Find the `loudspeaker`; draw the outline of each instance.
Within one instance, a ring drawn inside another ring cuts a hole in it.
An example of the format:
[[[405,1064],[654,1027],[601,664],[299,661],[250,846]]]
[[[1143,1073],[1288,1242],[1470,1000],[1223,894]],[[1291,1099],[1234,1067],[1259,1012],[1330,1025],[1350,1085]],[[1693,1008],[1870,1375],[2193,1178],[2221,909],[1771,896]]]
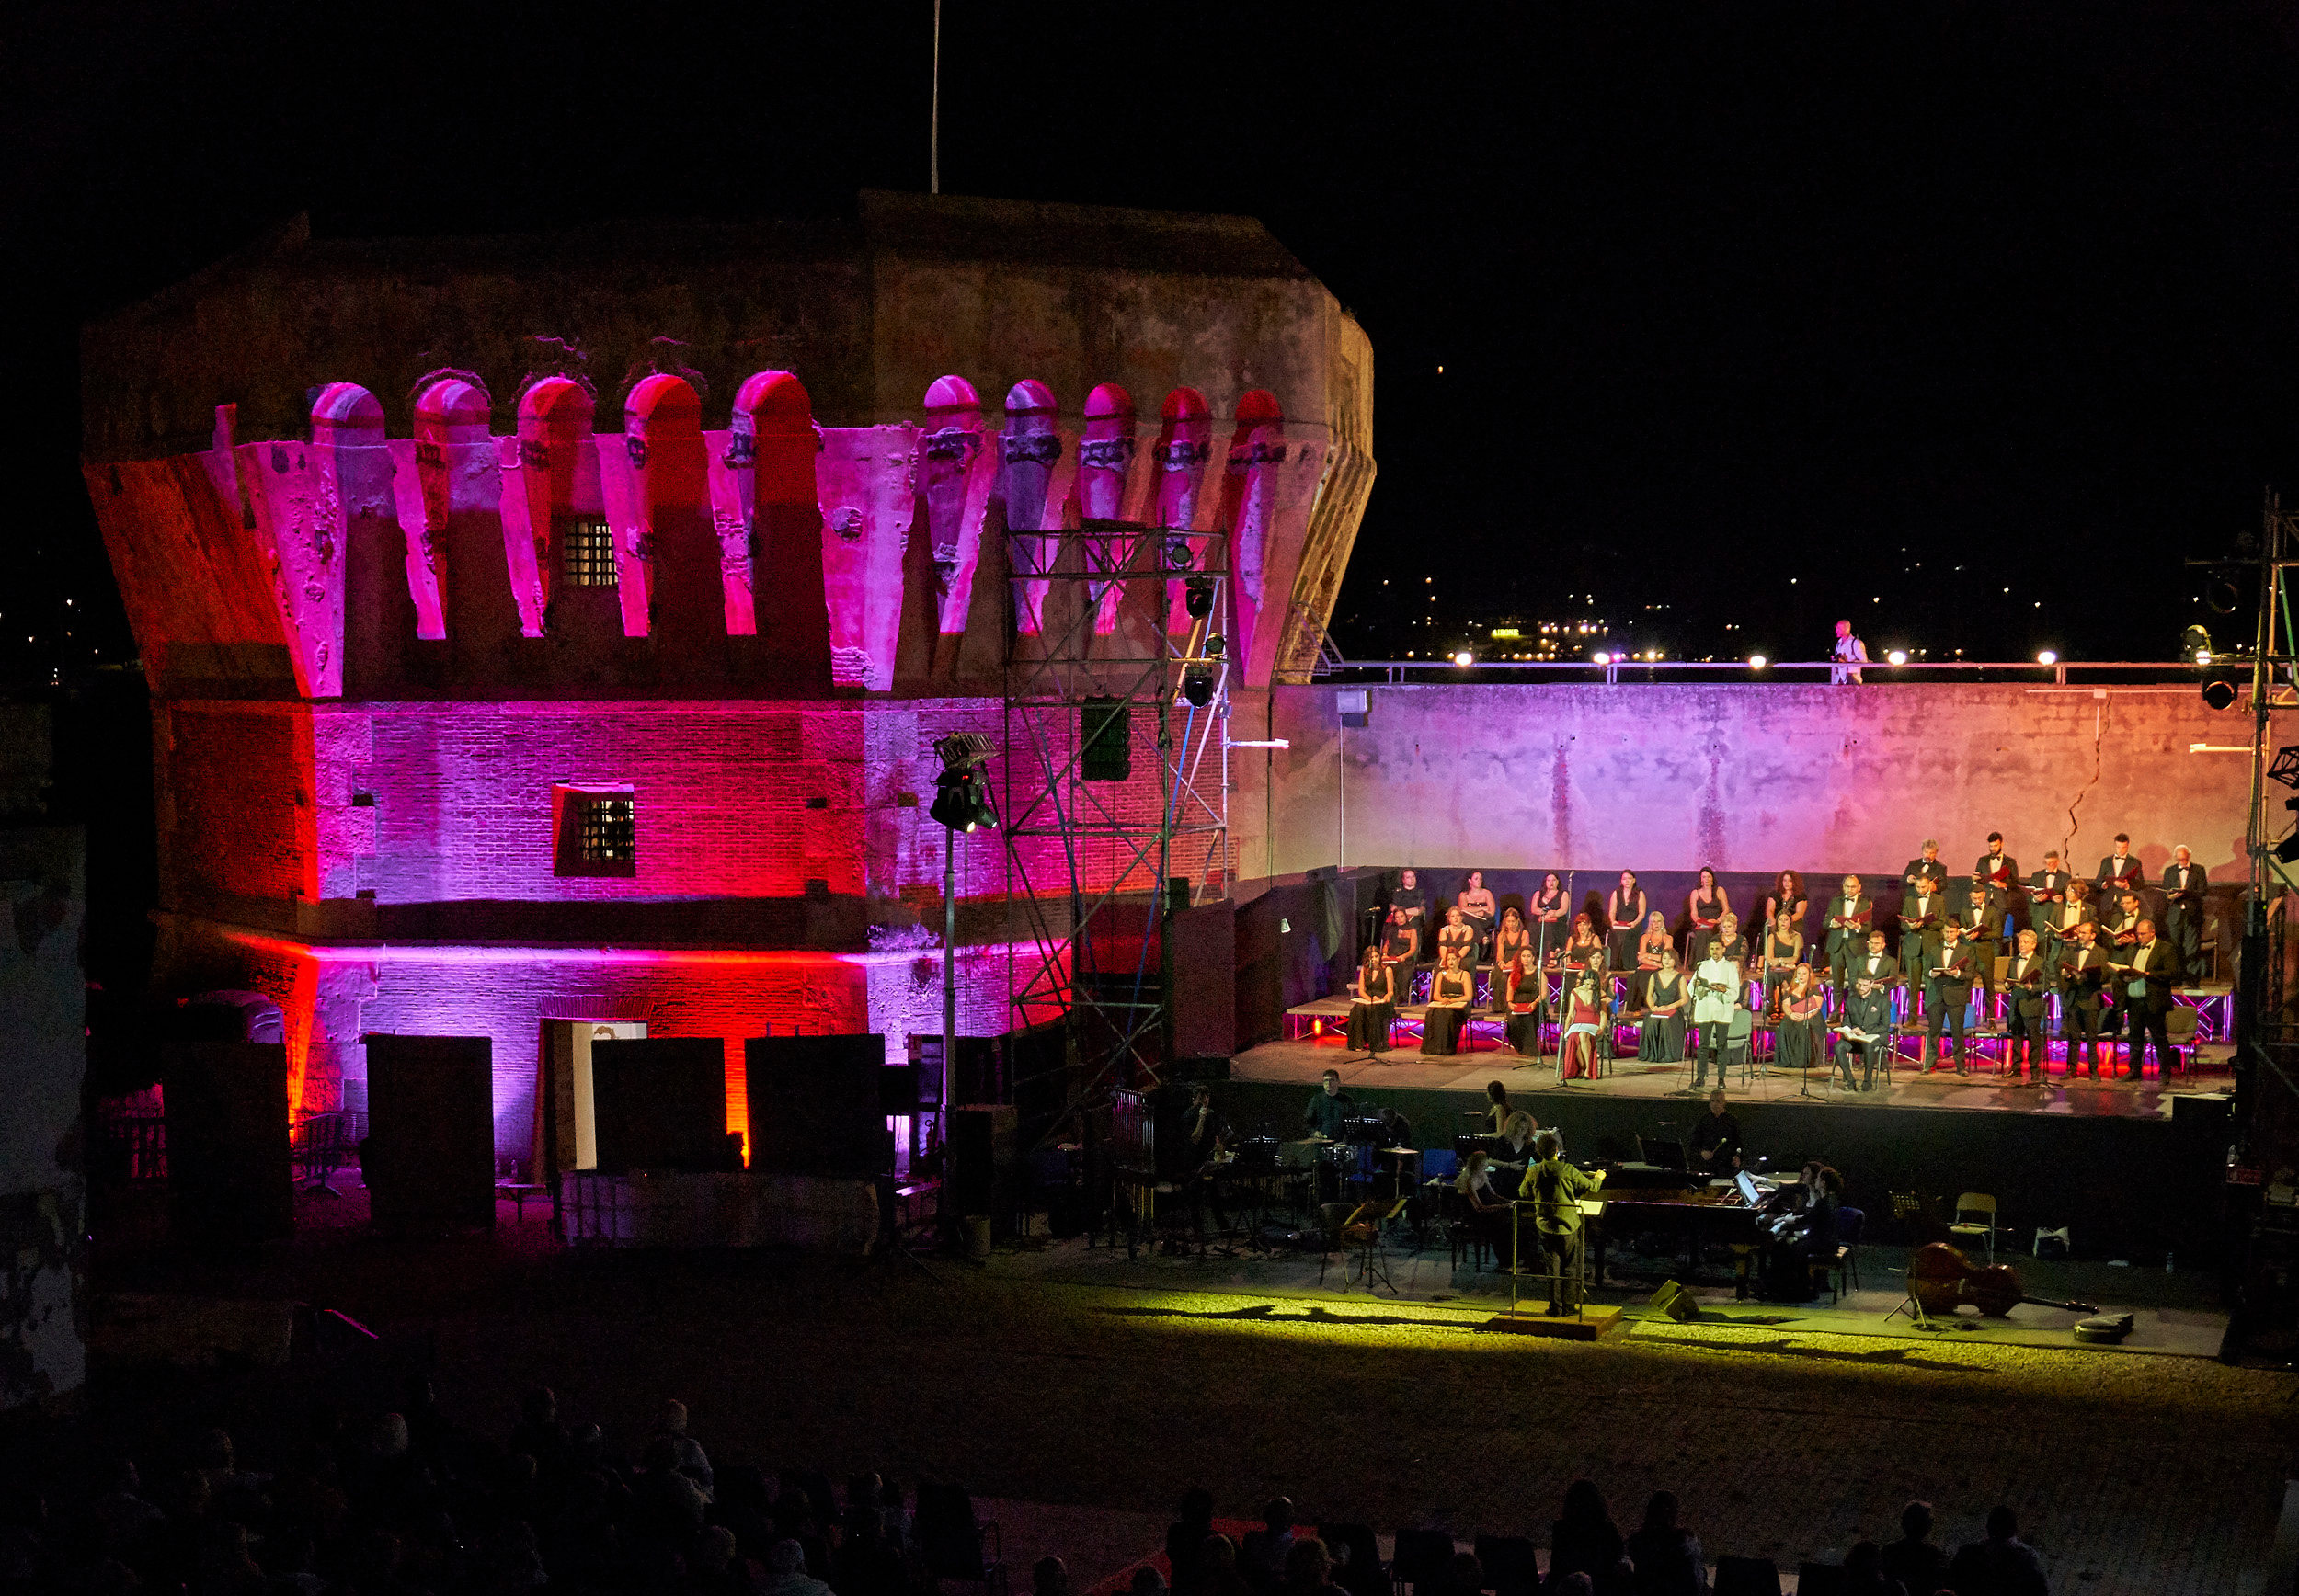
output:
[[[436,1037],[371,1034],[367,1036],[370,1134],[360,1162],[371,1194],[372,1220],[379,1228],[433,1229],[449,1226],[493,1226],[495,1215],[491,1038],[487,1037]]]
[[[1236,1003],[1236,924],[1233,905],[1219,902],[1172,913],[1164,929],[1171,940],[1172,1050],[1178,1056],[1228,1056],[1237,1050]]]
[[[888,1073],[883,1034],[839,1035],[748,1039],[745,1043],[752,1169],[842,1179],[871,1179],[886,1171],[888,1164],[881,1077]]]
[[[718,1038],[600,1039],[592,1043],[592,1087],[598,1170],[608,1174],[635,1170],[712,1171],[727,1167],[725,1043]]]
[[[1012,1105],[963,1105],[953,1111],[949,1138],[952,1212],[960,1216],[987,1215],[1001,1225],[1012,1211],[1014,1171],[1018,1158],[1018,1112]]]
[[[293,1198],[284,1043],[189,1039],[169,1043],[162,1058],[171,1235],[178,1243],[230,1245],[290,1237],[293,1230]]]
[[[920,1110],[920,1068],[913,1061],[898,1065],[882,1066],[878,1078],[879,1112],[886,1117],[913,1117]]]
[[[1699,1319],[1700,1310],[1697,1303],[1680,1283],[1671,1280],[1664,1282],[1649,1301],[1649,1305],[1679,1323]]]
[[[1089,697],[1081,708],[1080,776],[1084,781],[1116,781],[1129,778],[1131,770],[1129,712],[1125,700],[1115,697]]]

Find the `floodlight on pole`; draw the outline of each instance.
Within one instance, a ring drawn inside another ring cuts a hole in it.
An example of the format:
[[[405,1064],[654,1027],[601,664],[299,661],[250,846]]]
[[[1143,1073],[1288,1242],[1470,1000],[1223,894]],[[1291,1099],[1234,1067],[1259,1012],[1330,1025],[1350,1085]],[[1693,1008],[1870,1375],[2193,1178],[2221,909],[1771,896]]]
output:
[[[986,822],[994,827],[999,824],[983,770],[999,745],[981,734],[961,733],[938,738],[932,746],[944,767],[936,778],[936,795],[930,811],[931,817],[947,828],[944,872],[943,1011],[937,1131],[946,1157],[955,1073],[956,1005],[955,970],[957,837]]]

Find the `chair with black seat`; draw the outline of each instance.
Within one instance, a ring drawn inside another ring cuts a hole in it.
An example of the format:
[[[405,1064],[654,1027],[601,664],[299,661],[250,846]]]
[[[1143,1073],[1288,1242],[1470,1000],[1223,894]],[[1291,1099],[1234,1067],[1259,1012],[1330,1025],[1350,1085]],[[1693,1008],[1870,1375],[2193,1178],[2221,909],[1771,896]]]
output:
[[[1321,1248],[1319,1283],[1321,1288],[1327,1269],[1337,1253],[1345,1256],[1346,1244],[1342,1232],[1350,1215],[1356,1212],[1358,1205],[1353,1203],[1329,1203],[1320,1204],[1318,1212]]]
[[[1718,1059],[1718,1079],[1720,1086],[1730,1070],[1737,1063],[1744,1085],[1751,1084],[1753,1077],[1755,1013],[1743,1006],[1736,1006],[1729,1021]]]
[[[1318,1533],[1337,1561],[1330,1575],[1333,1583],[1355,1596],[1391,1596],[1390,1574],[1380,1560],[1377,1537],[1369,1525],[1351,1522],[1320,1524]]]
[[[1390,1573],[1396,1584],[1413,1587],[1419,1596],[1419,1587],[1425,1583],[1443,1585],[1450,1581],[1456,1544],[1448,1532],[1427,1529],[1399,1529],[1395,1533]]]
[[[1499,1596],[1534,1596],[1539,1584],[1537,1547],[1530,1537],[1480,1534],[1475,1538],[1474,1553],[1486,1576],[1486,1588]]]
[[[1865,1211],[1856,1207],[1839,1206],[1837,1213],[1837,1235],[1839,1245],[1839,1272],[1851,1289],[1857,1290],[1859,1285],[1858,1261],[1859,1250],[1864,1233]]]
[[[1454,1185],[1448,1182],[1439,1189],[1442,1221],[1450,1250],[1450,1268],[1458,1270],[1466,1259],[1476,1272],[1482,1272],[1485,1258],[1490,1250],[1490,1237],[1479,1225],[1466,1199]]]
[[[1712,1596],[1782,1596],[1778,1569],[1771,1558],[1728,1556],[1719,1556]]]
[[[1010,1587],[1002,1558],[1002,1541],[995,1520],[984,1524],[977,1521],[969,1494],[961,1487],[921,1481],[916,1493],[915,1531],[927,1572],[932,1578],[971,1583],[1003,1596]]]

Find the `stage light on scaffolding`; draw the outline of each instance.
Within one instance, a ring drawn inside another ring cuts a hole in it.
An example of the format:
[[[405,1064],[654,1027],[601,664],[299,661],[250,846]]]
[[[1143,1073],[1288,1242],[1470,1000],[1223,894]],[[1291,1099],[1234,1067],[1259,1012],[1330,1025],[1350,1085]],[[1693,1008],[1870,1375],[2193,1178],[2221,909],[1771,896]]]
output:
[[[1192,706],[1202,708],[1208,705],[1213,695],[1215,681],[1213,671],[1206,666],[1193,664],[1184,670],[1182,685],[1183,697]]]
[[[2199,665],[2209,665],[2213,652],[2213,646],[2209,632],[2202,625],[2190,625],[2183,632],[2180,647],[2181,653],[2190,657]]]
[[[1887,656],[1888,663],[1895,667],[1905,666],[1909,657],[1906,650],[1895,649],[1889,652]]]
[[[1194,561],[1187,538],[1176,536],[1166,539],[1163,551],[1165,565],[1169,571],[1185,571],[1191,568]]]
[[[2039,651],[2036,656],[2037,663],[2043,666],[2053,666],[2056,665],[2058,658],[2056,652],[2049,649]]]
[[[2299,789],[2299,745],[2290,745],[2278,749],[2272,758],[2268,770],[2268,776],[2287,787]],[[2299,804],[2299,800],[2293,800],[2292,804]]]
[[[1612,656],[1607,652],[1600,650],[1593,653],[1591,656],[1593,663],[1601,666],[1609,665],[1612,661]]]
[[[1200,621],[1209,616],[1214,604],[1215,586],[1212,577],[1201,575],[1188,577],[1184,583],[1184,607],[1189,617]]]
[[[930,809],[931,818],[954,831],[971,833],[983,824],[995,827],[998,822],[982,768],[997,747],[990,739],[978,734],[958,734],[938,739],[933,746],[944,767],[936,779],[936,795]]]

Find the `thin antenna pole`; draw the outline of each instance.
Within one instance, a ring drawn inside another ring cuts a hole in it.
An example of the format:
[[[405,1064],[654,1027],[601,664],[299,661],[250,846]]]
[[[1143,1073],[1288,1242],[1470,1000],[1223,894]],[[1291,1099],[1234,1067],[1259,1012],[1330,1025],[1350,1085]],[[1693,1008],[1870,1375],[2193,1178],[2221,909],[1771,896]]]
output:
[[[940,191],[939,143],[939,79],[942,28],[942,0],[933,0],[933,17],[930,148],[930,195],[938,196]]]

